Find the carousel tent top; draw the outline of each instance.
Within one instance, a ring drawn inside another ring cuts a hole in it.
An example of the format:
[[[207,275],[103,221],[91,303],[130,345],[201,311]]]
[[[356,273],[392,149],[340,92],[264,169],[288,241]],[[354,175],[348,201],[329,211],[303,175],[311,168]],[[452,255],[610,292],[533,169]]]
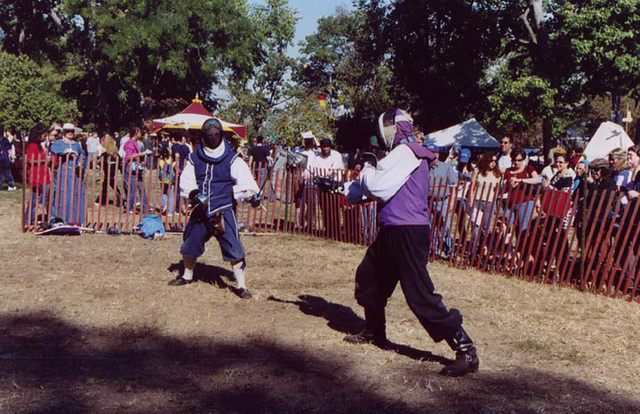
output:
[[[154,119],[152,123],[152,130],[155,131],[162,129],[201,129],[202,124],[208,119],[216,117],[202,105],[202,101],[196,96],[189,106],[179,113],[165,118]],[[233,124],[219,119],[223,127],[223,130],[233,133],[242,139],[246,139],[246,125]]]

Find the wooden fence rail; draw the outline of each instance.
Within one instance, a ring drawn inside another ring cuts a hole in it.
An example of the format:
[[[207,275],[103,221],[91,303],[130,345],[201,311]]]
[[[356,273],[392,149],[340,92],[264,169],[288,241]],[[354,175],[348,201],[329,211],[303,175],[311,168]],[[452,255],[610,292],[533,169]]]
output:
[[[497,273],[533,282],[555,284],[640,302],[639,288],[640,202],[626,200],[620,193],[577,190],[574,194],[530,184],[509,195],[504,186],[483,184],[470,192],[467,184],[452,185],[438,180],[433,182],[429,202],[431,218],[431,260],[446,260],[452,266]],[[136,159],[122,166],[120,158],[101,157],[96,163],[87,163],[84,157],[51,155],[47,160],[26,160],[23,169],[23,232],[33,232],[51,216],[61,216],[68,222],[107,232],[111,230],[130,231],[150,212],[161,215],[168,231],[182,231],[188,219],[189,203],[179,192],[180,171],[167,175],[159,174],[156,160]],[[312,179],[316,176],[326,176],[346,182],[357,177],[357,172],[345,170],[311,170],[281,168],[272,171],[265,168],[254,170],[257,181],[264,180],[263,208],[253,208],[243,203],[237,205],[237,216],[251,232],[283,232],[328,238],[343,242],[365,245],[372,243],[377,231],[375,201],[349,205],[343,195],[319,192]]]

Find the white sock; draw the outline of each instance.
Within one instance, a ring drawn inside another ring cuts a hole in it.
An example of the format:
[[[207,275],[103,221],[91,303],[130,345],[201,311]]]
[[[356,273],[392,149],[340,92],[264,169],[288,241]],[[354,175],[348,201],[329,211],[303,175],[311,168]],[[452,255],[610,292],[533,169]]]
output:
[[[184,279],[190,281],[193,279],[193,269],[189,269],[185,267],[183,276],[181,277]]]
[[[237,283],[237,287],[240,289],[246,289],[245,278],[244,269],[243,271],[244,264],[243,260],[239,262],[232,265],[233,273]]]

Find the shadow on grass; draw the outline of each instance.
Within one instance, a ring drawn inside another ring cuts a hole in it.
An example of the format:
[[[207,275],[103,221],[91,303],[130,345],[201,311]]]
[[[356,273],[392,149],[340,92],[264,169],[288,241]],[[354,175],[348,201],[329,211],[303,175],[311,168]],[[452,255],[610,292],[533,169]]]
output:
[[[210,265],[198,261],[194,270],[194,282],[198,282],[198,281],[211,284],[219,288],[233,290],[234,288],[227,281],[234,282],[235,278],[232,271],[218,266]],[[173,263],[166,269],[170,272],[176,272],[181,276],[184,272],[184,265],[183,261]]]
[[[304,348],[284,345],[266,337],[252,337],[238,343],[211,337],[191,337],[179,338],[162,334],[151,328],[134,329],[121,327],[106,329],[72,325],[47,313],[20,315],[8,314],[0,316],[0,413],[109,413],[118,412],[147,413],[255,413],[306,413],[310,412],[345,413],[403,413],[434,412],[457,413],[482,412],[639,412],[640,404],[577,380],[524,369],[479,374],[462,379],[451,379],[429,374],[421,363],[397,374],[381,373],[379,378],[358,377],[344,360],[322,351],[312,353]],[[414,396],[410,402],[405,401],[405,395]]]
[[[279,299],[271,296],[267,299],[274,301],[284,303],[289,303],[297,305],[302,312],[308,315],[319,317],[326,319],[330,328],[345,334],[355,334],[361,331],[365,326],[365,321],[353,311],[350,307],[330,302],[321,297],[310,295],[299,295],[297,301]],[[415,360],[436,362],[447,365],[453,362],[453,360],[436,355],[428,351],[418,349],[405,345],[394,343],[390,341],[388,345],[388,350],[410,358]]]

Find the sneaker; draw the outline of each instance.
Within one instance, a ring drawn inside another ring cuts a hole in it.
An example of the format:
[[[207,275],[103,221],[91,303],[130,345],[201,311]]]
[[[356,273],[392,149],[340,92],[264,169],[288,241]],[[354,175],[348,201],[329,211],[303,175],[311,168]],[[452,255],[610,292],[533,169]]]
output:
[[[192,283],[192,280],[189,280],[185,279],[181,276],[177,276],[175,279],[171,280],[168,284],[170,286],[181,286],[186,285]]]
[[[473,346],[466,351],[457,351],[455,360],[452,364],[447,366],[440,371],[440,374],[455,377],[460,377],[468,374],[477,372],[479,368],[479,359],[476,352],[476,348]]]
[[[15,191],[17,188],[14,186],[9,186],[8,189],[8,191]]]
[[[240,288],[237,292],[238,296],[243,299],[248,299],[252,297],[252,295],[248,289],[244,288]]]
[[[364,344],[372,344],[382,349],[389,349],[389,343],[385,335],[376,335],[370,331],[365,328],[364,330],[356,334],[347,334],[342,340],[348,343],[357,345]]]

